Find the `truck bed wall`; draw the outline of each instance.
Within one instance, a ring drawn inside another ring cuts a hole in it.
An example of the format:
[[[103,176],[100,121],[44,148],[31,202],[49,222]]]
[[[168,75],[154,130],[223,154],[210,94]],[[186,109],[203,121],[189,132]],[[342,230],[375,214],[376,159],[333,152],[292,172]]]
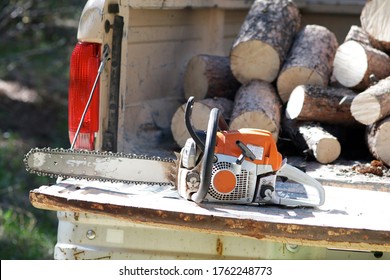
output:
[[[171,150],[175,148],[170,129],[171,118],[178,107],[185,102],[183,90],[183,77],[187,62],[193,56],[198,54],[229,55],[231,46],[240,28],[251,5],[251,1],[231,1],[227,0],[201,1],[166,1],[166,6],[159,6],[161,1],[129,1],[122,1],[120,8],[120,15],[124,17],[125,25],[122,46],[122,58],[120,88],[120,103],[118,137],[118,151],[129,152],[145,152],[152,153],[156,150]],[[297,1],[298,6],[302,6],[301,12],[303,25],[310,24],[319,24],[327,27],[337,35],[338,41],[342,42],[351,25],[355,24],[359,25],[359,13],[362,5],[336,13],[331,13],[332,9],[318,8],[314,9]],[[108,33],[105,40],[111,40]],[[103,89],[108,86],[103,84]]]

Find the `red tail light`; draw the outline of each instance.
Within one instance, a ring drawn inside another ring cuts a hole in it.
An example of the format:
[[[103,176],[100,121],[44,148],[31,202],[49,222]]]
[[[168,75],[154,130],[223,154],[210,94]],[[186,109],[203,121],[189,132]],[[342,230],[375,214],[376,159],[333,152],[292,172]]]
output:
[[[70,142],[72,143],[73,141],[90,94],[97,75],[100,62],[100,52],[101,46],[100,44],[79,42],[75,47],[71,56],[70,63],[70,75],[68,97],[68,125]],[[76,142],[73,148],[93,150],[94,148],[95,135],[98,130],[99,124],[99,83],[97,83],[92,100],[83,122]]]

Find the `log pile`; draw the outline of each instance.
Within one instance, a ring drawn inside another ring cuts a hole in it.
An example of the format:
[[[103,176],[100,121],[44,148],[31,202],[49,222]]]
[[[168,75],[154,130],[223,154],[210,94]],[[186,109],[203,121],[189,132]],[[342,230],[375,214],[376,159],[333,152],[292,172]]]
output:
[[[294,3],[288,0],[255,0],[246,17],[236,38],[233,42],[229,56],[222,57],[206,54],[196,55],[188,62],[184,80],[184,97],[195,96],[197,100],[193,115],[195,127],[205,130],[209,112],[213,106],[220,108],[231,130],[247,127],[265,129],[271,132],[278,144],[282,141],[290,141],[300,151],[310,155],[319,162],[325,164],[333,162],[342,154],[343,149],[347,149],[345,138],[349,131],[364,130],[365,137],[348,136],[355,141],[362,141],[372,157],[390,167],[390,17],[386,14],[390,7],[390,1],[372,0],[366,3],[361,14],[361,26],[352,25],[343,42],[339,44],[333,32],[320,25],[311,25],[301,26],[301,15]],[[183,119],[184,102],[173,117],[171,129],[177,144],[182,147],[187,137]]]

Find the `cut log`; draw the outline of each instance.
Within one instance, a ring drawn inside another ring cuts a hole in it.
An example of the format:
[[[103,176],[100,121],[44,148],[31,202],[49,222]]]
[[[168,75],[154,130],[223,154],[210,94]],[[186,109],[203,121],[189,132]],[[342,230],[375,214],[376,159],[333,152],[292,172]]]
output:
[[[349,126],[357,125],[359,124],[351,114],[351,104],[356,95],[355,91],[345,88],[327,87],[308,85],[300,85],[294,89],[286,106],[286,116],[291,119],[306,121],[315,121],[323,123],[344,125]]]
[[[197,55],[191,58],[187,65],[184,77],[184,91],[186,99],[193,95],[197,101],[198,100],[216,97],[223,97],[234,100],[235,94],[241,85],[233,75],[231,71],[229,57],[209,55],[201,54],[203,55]]]
[[[275,80],[290,48],[294,37],[299,30],[301,21],[299,9],[292,1],[286,0],[256,0],[252,5],[239,32],[239,33],[233,44],[230,56],[232,73],[243,84],[255,79],[271,82]]]
[[[369,36],[362,28],[356,25],[352,25],[350,28],[350,29],[345,38],[344,42],[350,41],[350,40],[358,42],[362,44],[369,45],[371,45],[370,41]]]
[[[307,25],[298,33],[287,58],[278,77],[277,84],[278,92],[284,104],[287,102],[292,91],[297,86],[310,84],[324,86],[328,85],[333,68],[333,61],[338,45],[337,39],[334,33],[322,26],[316,25]]]
[[[276,90],[273,85],[264,81],[254,80],[241,86],[236,95],[230,125],[230,130],[236,130],[242,128],[255,128],[267,130],[271,132],[275,141],[277,141],[280,127],[281,109],[282,105],[279,97],[276,92]]]
[[[302,153],[306,153],[314,157],[319,163],[326,164],[333,162],[340,156],[341,150],[341,145],[337,138],[325,129],[321,124],[312,122],[298,121],[283,118],[282,124],[283,134],[291,140],[294,144]]]
[[[352,102],[351,107],[351,112],[354,118],[362,124],[369,125],[389,115],[390,115],[390,77],[389,77],[379,81],[379,82],[375,84],[356,96]],[[389,144],[390,147],[390,141]]]
[[[339,46],[335,56],[333,74],[336,80],[342,85],[346,87],[360,91],[364,90],[372,84],[372,80],[370,77],[374,76],[378,80],[385,78],[390,76],[390,59],[387,54],[368,45],[357,42],[358,41],[350,40]]]
[[[228,123],[232,112],[233,106],[233,101],[225,98],[209,98],[207,99],[199,100],[194,102],[192,114],[192,122],[195,128],[201,130],[206,130],[208,125],[209,115],[212,108],[217,108],[220,110],[223,117]],[[172,118],[171,125],[171,129],[172,135],[175,141],[179,147],[183,147],[187,139],[191,137],[186,127],[185,122],[185,110],[186,104],[182,104],[175,112]]]
[[[364,30],[369,34],[370,40],[372,45],[376,48],[386,52],[390,52],[390,19],[389,15],[390,7],[390,1],[384,0],[371,0],[366,2],[362,10],[360,18],[361,25]]]
[[[390,166],[390,150],[389,146],[390,140],[390,116],[367,127],[367,143],[369,150],[373,156],[377,159],[382,161],[388,166]]]

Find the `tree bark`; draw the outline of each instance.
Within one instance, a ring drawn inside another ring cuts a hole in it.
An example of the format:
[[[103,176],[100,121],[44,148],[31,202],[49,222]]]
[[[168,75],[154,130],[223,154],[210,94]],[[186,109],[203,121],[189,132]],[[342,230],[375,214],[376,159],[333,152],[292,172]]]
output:
[[[316,25],[307,25],[298,33],[280,73],[277,80],[277,90],[284,104],[287,102],[292,91],[297,86],[310,84],[324,86],[328,85],[333,68],[333,61],[338,45],[337,39],[334,33],[322,26]]]
[[[360,20],[362,28],[369,34],[371,44],[376,48],[385,52],[390,52],[390,19],[389,15],[390,7],[390,2],[385,0],[371,0],[367,1],[361,12]]]
[[[197,101],[198,100],[216,97],[223,97],[234,100],[235,94],[241,85],[233,75],[231,71],[229,57],[202,54],[192,57],[188,63],[184,77],[184,91],[186,99],[193,95]]]
[[[352,102],[351,106],[351,110],[352,114],[355,119],[363,124],[368,125],[372,124],[380,119],[390,115],[390,77],[381,80],[377,83],[367,89],[363,92],[357,95]]]
[[[364,90],[372,84],[372,77],[377,80],[390,76],[390,57],[385,53],[372,47],[369,45],[363,44],[353,40],[349,40],[339,46],[335,55],[333,75],[340,84],[346,87],[360,91]]]
[[[236,95],[230,125],[230,130],[236,130],[242,128],[255,128],[267,130],[271,132],[275,141],[277,141],[280,127],[281,109],[282,105],[279,97],[273,85],[264,81],[254,80],[249,83],[241,86]]]
[[[290,139],[299,150],[304,153],[307,153],[315,158],[319,162],[325,164],[333,162],[340,156],[341,150],[341,145],[337,138],[325,129],[321,124],[312,122],[298,121],[283,118],[282,124],[283,134]]]
[[[288,118],[304,121],[315,121],[323,123],[350,126],[357,125],[359,124],[351,114],[351,104],[356,95],[355,91],[345,88],[327,87],[308,85],[300,85],[294,89],[286,106],[286,114]]]
[[[369,150],[373,156],[377,159],[382,161],[388,166],[390,166],[390,150],[389,146],[390,132],[390,116],[367,127],[367,143]]]
[[[250,9],[235,41],[234,41],[230,55],[231,67],[234,76],[243,84],[255,79],[271,82],[275,80],[290,48],[294,38],[300,27],[301,19],[299,10],[293,2],[288,0],[255,0]]]
[[[192,114],[192,121],[195,128],[201,130],[206,130],[208,125],[209,115],[212,108],[216,108],[220,109],[222,116],[228,123],[233,109],[233,101],[225,98],[206,98],[208,99],[199,100],[194,102]],[[185,110],[186,104],[182,104],[175,112],[172,118],[171,125],[171,129],[172,135],[175,141],[179,147],[183,147],[187,139],[191,137],[186,127],[185,122]]]
[[[362,44],[369,45],[371,46],[369,35],[360,27],[356,25],[352,25],[350,28],[350,29],[345,38],[344,42],[346,42],[352,40],[358,42]]]

